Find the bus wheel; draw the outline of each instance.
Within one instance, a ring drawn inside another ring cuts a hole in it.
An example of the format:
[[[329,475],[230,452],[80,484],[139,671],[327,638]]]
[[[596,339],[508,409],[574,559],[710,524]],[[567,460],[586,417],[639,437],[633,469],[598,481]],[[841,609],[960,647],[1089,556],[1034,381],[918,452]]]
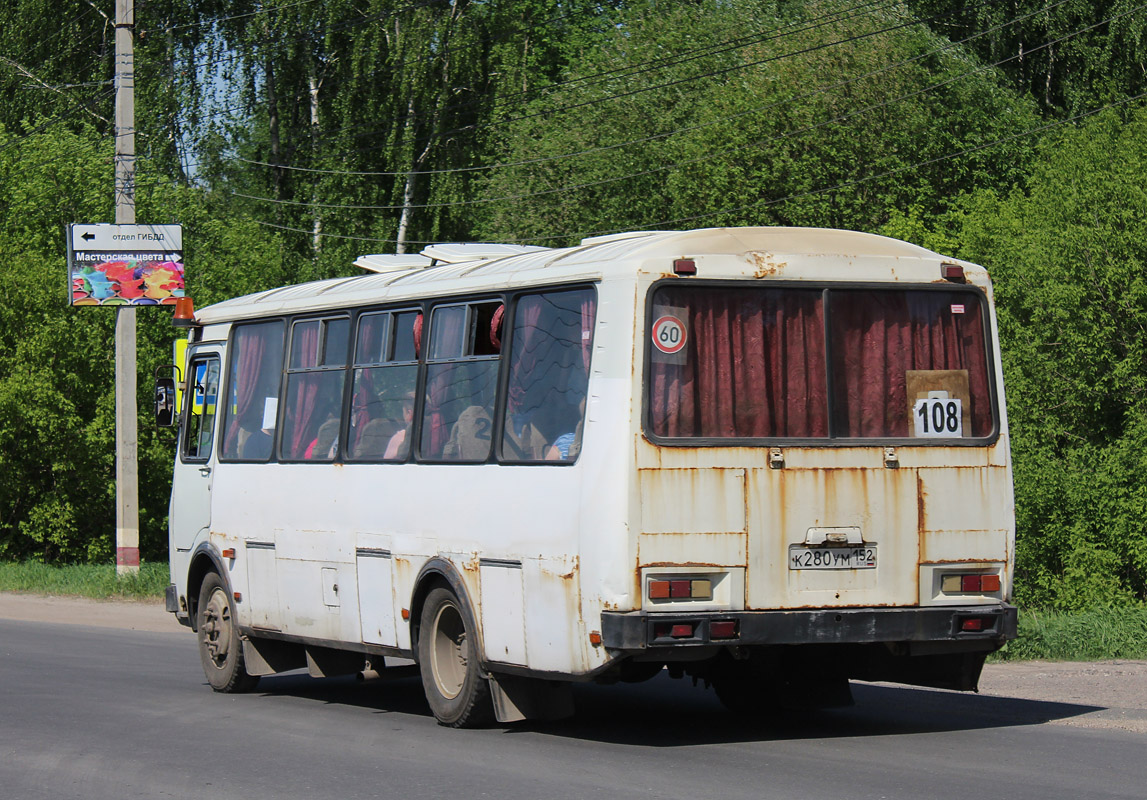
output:
[[[480,675],[476,645],[459,601],[451,590],[439,587],[430,592],[423,607],[418,642],[418,655],[423,686],[431,710],[440,724],[454,728],[475,727],[489,722],[493,715],[489,683]]]
[[[197,613],[197,626],[200,656],[207,681],[216,692],[237,693],[251,691],[260,679],[247,673],[237,627],[234,621],[234,609],[222,580],[214,571],[206,575],[201,588]]]

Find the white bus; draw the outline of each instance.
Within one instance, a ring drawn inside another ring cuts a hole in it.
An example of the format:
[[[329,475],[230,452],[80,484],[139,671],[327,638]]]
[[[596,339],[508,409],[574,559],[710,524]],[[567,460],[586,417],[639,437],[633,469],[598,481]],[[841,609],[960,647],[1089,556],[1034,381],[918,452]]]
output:
[[[261,675],[306,667],[315,677],[387,669],[386,659],[416,660],[430,707],[441,724],[460,726],[572,714],[571,683],[643,680],[661,672],[703,680],[732,709],[761,714],[777,706],[822,707],[850,702],[849,680],[878,680],[963,690],[975,689],[985,656],[1016,634],[1016,611],[1010,600],[1014,553],[1014,516],[1010,456],[991,286],[985,269],[881,236],[824,229],[732,228],[612,235],[557,249],[478,244],[433,246],[417,256],[363,256],[366,274],[271,290],[203,308],[191,320],[170,513],[170,611],[197,633],[206,678],[217,692],[247,691]],[[156,401],[172,402],[169,380]]]

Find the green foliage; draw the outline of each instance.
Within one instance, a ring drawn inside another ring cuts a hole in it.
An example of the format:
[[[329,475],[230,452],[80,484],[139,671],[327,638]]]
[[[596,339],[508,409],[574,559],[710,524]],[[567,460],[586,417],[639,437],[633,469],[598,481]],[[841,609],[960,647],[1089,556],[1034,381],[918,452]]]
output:
[[[169,570],[167,563],[143,562],[137,574],[118,576],[114,564],[79,564],[63,566],[51,566],[36,562],[0,562],[0,591],[9,591],[56,595],[72,595],[100,599],[153,599],[162,597],[169,582]]]
[[[794,11],[775,3],[742,0],[669,6],[632,4],[599,47],[588,50],[570,67],[570,88],[532,101],[503,131],[504,162],[521,166],[497,170],[488,179],[484,193],[495,200],[481,206],[483,235],[555,244],[593,231],[748,224],[820,225],[871,230],[885,222],[890,209],[914,206],[934,215],[962,190],[1018,178],[1028,145],[1023,140],[982,150],[974,149],[1036,124],[1035,107],[1002,88],[996,75],[900,11],[885,8],[845,14],[843,4],[828,1],[803,3]],[[665,58],[666,53],[694,53],[687,58]]]
[[[43,562],[110,561],[114,550],[115,508],[114,469],[114,310],[68,307],[64,228],[70,222],[95,222],[111,218],[112,157],[110,140],[85,125],[79,133],[60,131],[17,138],[0,131],[0,210],[0,346],[0,558],[30,559]],[[151,164],[140,163],[140,179],[152,187],[138,196],[138,217],[154,223],[183,222],[192,231],[186,256],[191,294],[211,301],[296,280],[298,269],[266,230],[233,211],[226,212],[199,190],[151,181]],[[158,560],[165,554],[173,436],[151,425],[150,399],[155,366],[171,362],[174,333],[165,308],[137,309],[140,519],[142,556]]]
[[[1063,116],[1076,115],[1112,101],[1141,94],[1147,87],[1147,23],[1140,4],[1134,0],[1014,0],[1007,3],[969,3],[964,0],[908,0],[908,5],[937,31],[955,41],[974,36],[968,45],[985,63],[997,63],[1017,92],[1028,94],[1050,113]]]
[[[1016,482],[1018,600],[1029,605],[1073,610],[1120,604],[1147,595],[1147,486],[1142,479],[1147,463],[1147,243],[1147,193],[1141,179],[1147,164],[1147,110],[1138,110],[1124,119],[1112,111],[1050,137],[1042,146],[1024,190],[1016,189],[1003,196],[984,190],[968,195],[930,234],[912,226],[920,215],[900,215],[887,230],[956,241],[959,255],[987,266],[993,276],[1002,344]]]
[[[1140,604],[1114,608],[1106,608],[1074,613],[1063,613],[1043,611],[1020,611],[1018,638],[1009,643],[993,659],[1015,661],[1032,659],[1074,661],[1147,658],[1147,606]]]

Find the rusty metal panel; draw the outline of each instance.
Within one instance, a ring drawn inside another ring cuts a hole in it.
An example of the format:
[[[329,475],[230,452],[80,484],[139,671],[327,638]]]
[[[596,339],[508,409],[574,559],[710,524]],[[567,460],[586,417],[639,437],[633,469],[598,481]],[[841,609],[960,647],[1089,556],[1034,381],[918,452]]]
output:
[[[983,561],[1004,562],[1008,560],[1008,551],[1009,531],[1005,529],[999,530],[969,530],[923,531],[921,535],[921,563],[947,563],[965,561]]]
[[[638,566],[673,565],[683,565],[744,566],[747,558],[747,534],[743,532],[733,533],[643,533],[638,536]]]
[[[918,469],[923,517],[921,521],[921,531],[974,531],[1005,530],[1010,527],[1010,486],[1006,469],[995,467]]]
[[[525,624],[526,662],[530,668],[543,671],[564,671],[574,664],[582,664],[586,656],[585,649],[588,641],[581,615],[580,575],[579,560],[575,554],[543,558],[528,558],[522,560],[522,575],[529,601],[526,605]]]
[[[718,533],[743,532],[746,528],[745,505],[745,469],[671,469],[639,470],[641,529],[642,533]]]
[[[919,550],[917,481],[914,470],[880,468],[753,470],[749,483],[749,556],[746,607],[755,609],[817,607],[912,605],[918,601],[917,571]],[[788,545],[806,542],[810,528],[859,528],[862,542],[879,546],[876,569],[797,570],[789,568]]]

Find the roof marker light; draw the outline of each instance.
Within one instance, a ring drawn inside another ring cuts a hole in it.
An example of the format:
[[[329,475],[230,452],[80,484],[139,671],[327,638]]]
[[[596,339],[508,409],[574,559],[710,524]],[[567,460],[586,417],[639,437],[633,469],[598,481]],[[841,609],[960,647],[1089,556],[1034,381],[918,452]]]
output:
[[[697,273],[696,264],[693,259],[678,259],[673,261],[673,270],[676,275],[694,275]]]
[[[966,278],[963,266],[952,263],[942,263],[941,270],[943,279],[958,283],[966,283]]]

